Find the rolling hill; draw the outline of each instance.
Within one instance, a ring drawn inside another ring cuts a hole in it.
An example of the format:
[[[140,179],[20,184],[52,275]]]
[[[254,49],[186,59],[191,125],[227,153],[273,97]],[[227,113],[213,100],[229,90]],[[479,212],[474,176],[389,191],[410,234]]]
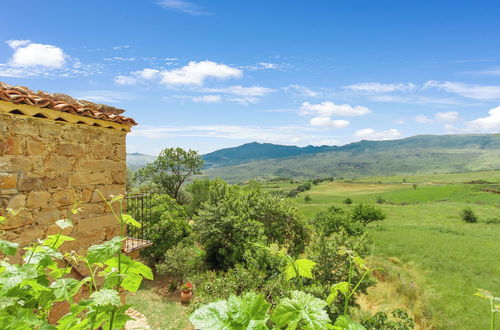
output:
[[[459,172],[500,169],[500,134],[476,134],[474,135],[420,135],[398,140],[380,141],[362,141],[340,146],[311,146],[301,147],[252,142],[237,147],[222,149],[203,155],[206,164],[203,174],[208,177],[220,177],[230,182],[236,182],[258,178],[268,179],[277,177],[288,178],[338,177],[350,178],[365,176],[386,175]],[[155,156],[138,153],[127,154],[127,164],[130,169],[135,170],[154,160]]]
[[[278,177],[292,178],[329,177],[341,177],[348,178],[364,176],[405,174],[462,172],[482,170],[500,169],[500,134],[484,134],[482,135],[422,135],[398,140],[382,141],[362,141],[341,146],[325,146],[317,147],[309,146],[304,148],[255,143],[246,144],[239,147],[219,150],[204,156],[208,165],[203,174],[209,177],[220,177],[231,182],[260,178],[268,179]]]

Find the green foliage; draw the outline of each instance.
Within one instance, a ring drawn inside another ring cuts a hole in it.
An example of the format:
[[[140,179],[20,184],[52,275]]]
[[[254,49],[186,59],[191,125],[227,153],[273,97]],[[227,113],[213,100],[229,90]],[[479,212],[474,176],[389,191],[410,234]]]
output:
[[[353,203],[352,199],[351,198],[347,198],[342,202],[345,204],[349,205]]]
[[[386,313],[382,312],[378,312],[373,316],[369,318],[362,321],[362,325],[368,330],[376,330],[380,329],[393,330],[412,330],[415,328],[415,324],[412,318],[408,314],[407,312],[401,309],[397,309],[391,312],[392,317],[390,320]]]
[[[337,318],[335,323],[333,326],[333,330],[366,330],[364,326],[353,320],[348,316],[347,316],[342,315]],[[387,330],[386,328],[376,328],[378,329],[382,329]]]
[[[208,304],[203,306],[198,309],[191,315],[190,320],[196,328],[203,329],[229,329],[233,330],[256,329],[268,329],[266,325],[269,316],[267,314],[270,307],[263,296],[255,293],[250,292],[240,297],[234,296],[230,296],[228,300],[223,300]]]
[[[375,221],[380,221],[385,219],[386,217],[385,213],[379,208],[373,205],[369,204],[364,204],[362,203],[355,206],[352,211],[351,217],[354,221],[358,221],[365,225]]]
[[[110,241],[89,248],[85,257],[74,253],[66,253],[65,257],[75,263],[88,268],[90,276],[79,280],[67,276],[70,272],[71,266],[62,262],[63,254],[57,250],[66,242],[74,240],[74,238],[61,234],[63,230],[72,227],[72,223],[68,218],[54,222],[60,229],[59,233],[49,236],[44,240],[39,240],[28,247],[24,248],[23,263],[11,263],[8,258],[0,261],[0,328],[5,329],[94,329],[104,326],[110,329],[121,329],[129,317],[124,313],[129,306],[122,306],[118,290],[132,291],[138,287],[144,277],[152,280],[152,273],[148,267],[121,254],[121,250],[123,238],[117,236]],[[61,318],[56,325],[48,325],[48,317],[55,303],[67,301],[70,306],[70,312]],[[13,255],[17,253],[17,244],[2,240],[0,245],[4,254]],[[113,213],[122,230],[126,224],[124,218],[133,226],[136,221],[119,213]],[[123,196],[118,196],[105,203],[114,210],[114,203],[120,203],[118,209],[122,209]],[[83,288],[90,293],[89,297],[76,302],[75,298]],[[67,213],[71,216],[78,213],[80,209],[76,205]]]
[[[326,305],[326,302],[302,291],[292,291],[290,294],[290,298],[285,298],[280,301],[273,312],[271,319],[279,328],[287,327],[287,329],[305,329],[309,330],[324,329],[329,325],[330,320],[325,309]]]
[[[195,217],[193,230],[196,238],[203,246],[206,252],[207,262],[215,269],[227,269],[244,260],[245,251],[253,249],[252,243],[259,242],[277,243],[283,246],[288,246],[292,249],[292,253],[301,253],[308,241],[309,233],[297,209],[291,201],[282,199],[276,196],[261,192],[258,188],[231,186],[222,181],[215,181],[209,190],[209,197]]]
[[[191,217],[197,213],[203,203],[208,200],[209,196],[209,190],[211,185],[215,182],[208,179],[198,179],[192,181],[185,189],[189,196],[189,202],[183,206],[186,208],[187,215]]]
[[[347,211],[341,208],[336,207],[332,205],[327,211],[318,213],[312,222],[318,235],[326,237],[334,233],[340,232],[342,230],[346,231],[350,235],[361,235],[365,232],[363,226],[360,222],[351,220],[351,214]]]
[[[478,218],[470,207],[466,207],[468,208],[464,208],[461,212],[461,216],[462,220],[468,223],[476,223],[478,220]]]
[[[204,264],[205,252],[196,246],[191,244],[180,243],[166,251],[162,262],[156,267],[158,274],[166,275],[178,279],[180,283],[184,283],[184,277],[194,274],[203,270]]]
[[[476,296],[489,300],[490,306],[491,317],[490,318],[490,330],[494,330],[495,328],[496,314],[500,313],[500,297],[496,297],[492,295],[489,291],[482,289],[478,289],[478,290],[475,294]]]
[[[161,191],[168,194],[176,200],[180,197],[180,189],[184,182],[194,175],[200,174],[200,171],[203,166],[204,162],[201,156],[195,150],[185,150],[181,148],[170,148],[162,150],[159,156],[155,160],[136,172],[136,179],[140,182],[150,181],[160,187]]]
[[[167,194],[153,196],[151,203],[153,205],[150,210],[150,216],[147,229],[148,231],[149,239],[153,242],[152,246],[148,247],[141,251],[141,255],[148,259],[153,264],[157,264],[163,261],[166,251],[187,238],[191,232],[191,227],[188,222],[184,208],[176,203],[177,202]]]
[[[313,199],[308,195],[307,194],[304,198],[304,201],[307,203],[311,201]]]

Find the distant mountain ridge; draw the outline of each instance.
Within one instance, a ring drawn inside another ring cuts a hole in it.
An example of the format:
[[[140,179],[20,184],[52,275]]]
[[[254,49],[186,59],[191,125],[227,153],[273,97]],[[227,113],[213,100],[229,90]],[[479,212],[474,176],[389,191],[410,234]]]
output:
[[[472,135],[420,135],[398,140],[376,141],[360,141],[341,146],[310,146],[302,147],[253,142],[236,147],[222,149],[203,155],[205,162],[204,176],[219,177],[234,182],[256,178],[289,177],[307,177],[342,176],[349,177],[375,175],[387,175],[409,173],[440,173],[449,172],[500,169],[500,134],[474,134]],[[154,161],[157,157],[139,153],[127,154],[127,165],[134,170],[142,167],[147,163]]]
[[[364,140],[341,146],[310,146],[303,147],[279,145],[267,143],[252,142],[236,147],[222,149],[203,155],[207,168],[215,167],[236,165],[258,160],[285,158],[303,155],[308,155],[329,152],[341,152],[345,151],[356,152],[363,152],[369,150],[378,150],[388,148],[437,148],[462,148],[468,146],[474,146],[482,148],[495,147],[500,147],[500,134],[486,134],[482,135],[419,135],[403,139],[382,141],[372,141]]]

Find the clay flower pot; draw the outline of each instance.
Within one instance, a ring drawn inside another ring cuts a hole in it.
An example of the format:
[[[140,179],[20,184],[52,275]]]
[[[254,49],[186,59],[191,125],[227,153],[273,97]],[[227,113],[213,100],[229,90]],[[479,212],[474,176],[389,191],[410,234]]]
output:
[[[191,290],[182,290],[180,296],[181,303],[188,304],[191,300],[193,296],[193,294]]]

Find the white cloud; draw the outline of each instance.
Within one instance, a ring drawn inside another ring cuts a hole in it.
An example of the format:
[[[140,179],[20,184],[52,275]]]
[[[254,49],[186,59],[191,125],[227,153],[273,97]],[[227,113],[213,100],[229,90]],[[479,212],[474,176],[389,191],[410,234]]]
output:
[[[201,85],[209,78],[221,79],[238,78],[242,77],[243,73],[241,70],[224,64],[221,64],[208,60],[198,62],[192,61],[188,63],[188,65],[178,69],[163,71],[161,73],[161,82],[166,85]]]
[[[217,103],[221,102],[222,99],[220,95],[203,95],[201,96],[194,97],[191,99],[195,102],[212,103]]]
[[[436,123],[449,124],[453,123],[459,120],[459,113],[454,111],[451,111],[447,112],[439,112],[435,114],[432,118],[427,117],[429,116],[422,115],[418,115],[415,117],[415,121],[422,124],[432,124]]]
[[[500,99],[500,85],[487,85],[467,84],[459,82],[453,82],[447,81],[443,82],[435,81],[429,81],[424,84],[424,88],[435,88],[459,95],[463,97],[479,100],[495,100]]]
[[[326,101],[318,104],[312,104],[308,102],[303,102],[301,108],[301,113],[306,115],[310,114],[314,114],[323,117],[329,117],[334,115],[341,116],[360,116],[365,115],[371,112],[368,108],[361,106],[353,106],[346,104],[338,105],[330,101]]]
[[[145,69],[133,72],[132,72],[130,76],[120,75],[116,76],[114,79],[115,83],[119,84],[120,85],[133,85],[139,82],[148,80],[152,80],[159,76],[160,71],[155,69],[145,68]]]
[[[270,70],[282,70],[284,66],[284,65],[274,63],[264,62],[259,62],[259,63],[251,65],[243,66],[241,68],[249,71],[253,71]]]
[[[114,45],[113,50],[120,50],[130,48],[132,47],[129,45],[117,45],[119,46],[115,46]]]
[[[190,2],[183,0],[162,0],[157,3],[164,8],[174,10],[185,13],[191,15],[210,15],[210,13],[204,10],[199,6],[191,2]]]
[[[134,98],[130,93],[126,93],[118,91],[108,90],[90,90],[86,91],[75,91],[71,92],[71,95],[78,99],[90,101],[98,103],[123,103],[130,100]]]
[[[391,83],[389,84],[377,82],[369,82],[365,83],[361,83],[344,86],[344,88],[353,91],[357,92],[376,93],[401,92],[407,92],[415,90],[417,87],[417,85],[413,83]]]
[[[137,83],[137,78],[128,76],[120,75],[119,75],[114,78],[115,83],[121,85],[133,85]]]
[[[359,130],[355,133],[355,137],[360,139],[373,140],[385,140],[396,139],[400,137],[401,135],[400,131],[396,129],[391,129],[383,131],[375,131],[375,130],[371,128],[367,128],[365,129]]]
[[[466,131],[470,132],[481,133],[500,133],[500,106],[499,106],[492,109],[488,111],[488,116],[478,118],[467,123],[466,127]]]
[[[315,117],[311,118],[310,123],[313,126],[318,126],[332,128],[338,129],[347,127],[350,123],[349,121],[345,120],[334,120],[329,117]]]
[[[424,115],[418,115],[415,117],[415,121],[422,124],[432,124],[434,121],[430,118]]]
[[[316,97],[320,95],[316,92],[304,86],[296,84],[292,84],[282,88],[284,91],[295,96],[304,97]]]
[[[39,66],[56,69],[61,68],[65,65],[67,55],[64,52],[61,48],[51,45],[45,44],[33,43],[28,40],[10,40],[6,43],[15,51],[8,63],[13,67],[26,67]]]

